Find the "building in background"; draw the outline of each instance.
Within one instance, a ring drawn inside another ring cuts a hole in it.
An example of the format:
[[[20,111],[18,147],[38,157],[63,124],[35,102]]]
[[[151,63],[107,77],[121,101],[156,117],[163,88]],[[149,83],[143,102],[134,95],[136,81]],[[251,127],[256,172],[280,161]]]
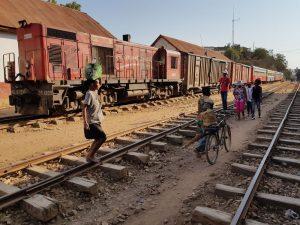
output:
[[[4,82],[3,59],[3,54],[10,53],[14,53],[16,58],[16,72],[18,72],[18,45],[17,41],[16,30],[19,26],[18,21],[25,20],[29,23],[40,23],[48,27],[76,32],[83,32],[105,37],[115,38],[112,34],[91,17],[85,13],[72,9],[66,7],[45,2],[41,0],[1,0],[0,3],[0,99],[9,96],[7,85],[2,82]],[[0,106],[1,108],[1,101]]]

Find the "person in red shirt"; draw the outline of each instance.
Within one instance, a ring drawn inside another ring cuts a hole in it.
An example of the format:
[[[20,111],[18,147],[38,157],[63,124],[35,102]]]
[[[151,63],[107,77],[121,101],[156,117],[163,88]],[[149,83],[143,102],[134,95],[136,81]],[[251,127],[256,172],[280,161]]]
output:
[[[222,76],[219,80],[221,95],[222,100],[223,110],[227,110],[227,99],[228,91],[230,88],[230,78],[228,78],[228,72],[229,71],[225,70],[223,72],[223,78]]]

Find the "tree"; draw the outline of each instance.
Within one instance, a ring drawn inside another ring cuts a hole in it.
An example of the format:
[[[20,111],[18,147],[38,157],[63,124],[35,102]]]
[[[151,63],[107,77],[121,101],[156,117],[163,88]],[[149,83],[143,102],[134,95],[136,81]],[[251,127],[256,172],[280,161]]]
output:
[[[300,81],[300,69],[297,67],[295,70],[295,74],[297,81]]]
[[[288,64],[286,59],[284,55],[282,54],[276,54],[275,59],[275,66],[278,71],[282,72],[286,70],[287,66],[287,64]]]
[[[73,2],[67,3],[65,5],[66,7],[71,8],[76,10],[81,11],[81,5],[75,1],[71,1]]]
[[[73,1],[69,3],[64,4],[66,5],[61,4],[59,5],[74,9],[80,11],[81,11],[81,5],[75,1]],[[45,0],[49,3],[51,3],[56,5],[58,4],[57,1],[58,0]]]
[[[57,4],[57,1],[55,0],[48,0],[47,2],[54,4]]]
[[[287,80],[292,80],[292,70],[290,69],[285,69],[284,74],[284,78]]]
[[[266,59],[269,54],[267,50],[263,48],[258,48],[254,50],[253,54],[253,58],[258,60],[262,59]]]
[[[232,60],[240,60],[241,58],[241,49],[240,45],[236,45],[230,46],[229,44],[225,46],[225,53],[224,53],[226,57],[230,58]]]

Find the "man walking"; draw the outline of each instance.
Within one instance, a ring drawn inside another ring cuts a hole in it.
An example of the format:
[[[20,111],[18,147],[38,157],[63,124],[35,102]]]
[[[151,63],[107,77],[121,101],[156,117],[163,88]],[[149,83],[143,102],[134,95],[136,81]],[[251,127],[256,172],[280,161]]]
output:
[[[87,83],[90,89],[86,93],[85,98],[83,102],[83,113],[84,129],[85,137],[88,139],[94,139],[94,141],[90,147],[88,153],[86,157],[87,161],[97,163],[97,160],[95,158],[95,154],[97,151],[106,140],[106,135],[101,126],[101,122],[103,119],[103,115],[100,102],[99,101],[98,91],[101,85],[98,79],[93,80],[87,80]]]
[[[252,86],[251,82],[248,82],[245,88],[246,90],[247,106],[247,112],[249,118],[250,114],[252,117],[253,113],[252,98],[253,87]]]
[[[260,79],[256,79],[254,85],[252,93],[252,107],[253,105],[252,118],[254,121],[255,117],[255,109],[257,106],[259,118],[261,118],[261,110],[262,94],[262,89],[260,85],[261,84],[261,80]]]
[[[222,76],[219,80],[221,95],[222,100],[223,110],[227,110],[227,99],[228,91],[230,87],[230,82],[231,82],[229,78],[228,77],[228,72],[229,71],[225,70],[223,72],[223,78]]]

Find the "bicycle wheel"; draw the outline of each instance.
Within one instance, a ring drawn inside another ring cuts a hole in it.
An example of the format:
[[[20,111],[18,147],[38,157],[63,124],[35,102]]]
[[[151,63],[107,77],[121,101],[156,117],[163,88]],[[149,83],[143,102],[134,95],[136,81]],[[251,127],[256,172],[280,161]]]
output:
[[[207,160],[211,165],[215,164],[218,157],[219,148],[218,139],[217,135],[213,134],[208,136],[207,135],[205,150],[206,150],[206,154]]]
[[[223,127],[222,130],[221,140],[223,145],[224,145],[225,150],[228,152],[230,150],[231,146],[231,130],[229,126],[227,125]]]

